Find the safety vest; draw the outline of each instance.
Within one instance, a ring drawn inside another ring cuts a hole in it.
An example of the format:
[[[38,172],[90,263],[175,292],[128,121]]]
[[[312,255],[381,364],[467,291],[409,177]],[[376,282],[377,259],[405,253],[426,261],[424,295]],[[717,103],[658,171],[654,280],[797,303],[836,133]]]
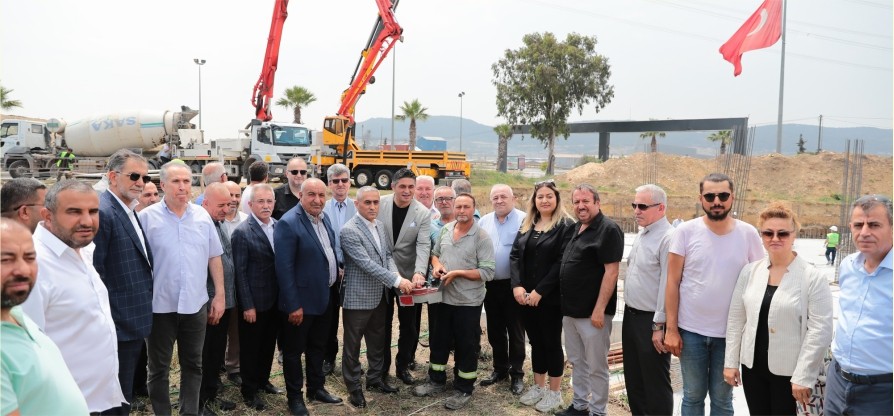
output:
[[[76,157],[74,153],[67,151],[63,151],[59,153],[59,158],[56,163],[56,167],[63,167],[63,161],[66,161],[64,168],[71,168],[71,163]]]

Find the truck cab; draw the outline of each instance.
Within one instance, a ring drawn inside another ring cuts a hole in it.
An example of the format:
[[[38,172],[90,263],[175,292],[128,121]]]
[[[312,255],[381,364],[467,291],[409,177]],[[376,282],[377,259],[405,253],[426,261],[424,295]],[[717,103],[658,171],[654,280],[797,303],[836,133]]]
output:
[[[46,149],[50,148],[50,135],[45,123],[41,122],[18,119],[5,119],[0,124],[0,152],[4,155],[11,153],[28,153],[31,149],[40,148]]]
[[[312,152],[314,143],[311,129],[301,124],[277,122],[264,122],[256,119],[251,122],[248,133],[251,140],[250,153],[247,158],[243,171],[247,172],[249,165],[255,161],[262,160],[270,166],[270,177],[284,177],[287,163],[293,157],[299,156],[307,159]]]

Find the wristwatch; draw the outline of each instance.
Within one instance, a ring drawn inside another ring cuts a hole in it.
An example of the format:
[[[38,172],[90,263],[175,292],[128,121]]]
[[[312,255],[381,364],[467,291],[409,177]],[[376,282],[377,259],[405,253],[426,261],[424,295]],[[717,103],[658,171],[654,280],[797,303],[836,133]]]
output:
[[[661,331],[665,330],[665,323],[653,323],[651,327],[653,331]]]

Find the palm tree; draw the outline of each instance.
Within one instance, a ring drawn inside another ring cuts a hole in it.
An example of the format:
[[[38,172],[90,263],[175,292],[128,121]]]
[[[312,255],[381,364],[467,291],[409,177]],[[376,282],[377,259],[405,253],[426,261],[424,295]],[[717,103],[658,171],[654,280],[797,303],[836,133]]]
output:
[[[640,138],[651,138],[651,153],[657,153],[657,142],[656,137],[664,138],[667,134],[664,132],[660,132],[651,131],[647,132],[640,133]]]
[[[494,128],[494,132],[499,136],[498,147],[497,170],[504,173],[507,172],[508,156],[508,142],[511,138],[512,134],[512,127],[508,124],[503,123]]]
[[[722,130],[711,134],[706,138],[712,142],[720,142],[720,155],[724,155],[726,152],[727,145],[732,143],[732,139],[731,130]]]
[[[418,99],[415,99],[411,102],[405,102],[400,108],[401,114],[395,116],[395,119],[401,121],[408,119],[410,120],[409,129],[409,150],[415,150],[416,142],[416,120],[425,121],[429,116],[426,112],[427,108],[422,106]]]
[[[302,107],[305,107],[316,100],[315,95],[305,88],[298,86],[294,86],[285,90],[285,97],[279,99],[275,104],[287,108],[293,108],[294,114],[294,123],[301,124],[301,111]]]
[[[20,100],[14,100],[9,98],[14,89],[8,89],[0,85],[0,107],[3,110],[9,110],[17,107],[20,108],[23,106]]]

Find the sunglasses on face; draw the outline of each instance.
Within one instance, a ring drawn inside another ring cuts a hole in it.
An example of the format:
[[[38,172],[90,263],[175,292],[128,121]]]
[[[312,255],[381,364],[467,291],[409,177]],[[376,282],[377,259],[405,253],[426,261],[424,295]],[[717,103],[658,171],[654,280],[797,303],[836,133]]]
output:
[[[643,204],[632,203],[631,205],[634,210],[638,209],[641,211],[645,211],[652,207],[654,207],[660,205],[660,203],[650,204],[651,205]]]
[[[289,170],[289,173],[296,176],[299,175],[304,176],[306,175],[308,171],[306,170]]]
[[[124,174],[124,176],[128,178],[132,181],[135,182],[139,180],[142,177],[144,183],[147,183],[151,182],[151,177],[147,175],[144,176],[139,173],[136,172],[128,174]],[[121,174],[123,173],[121,172],[115,172]]]
[[[726,192],[722,192],[720,193],[707,193],[702,195],[707,202],[712,203],[716,200],[714,199],[718,197],[721,202],[726,202],[730,197],[732,193]]]
[[[780,240],[784,240],[788,238],[792,235],[793,231],[781,230],[778,231],[768,230],[761,231],[761,235],[766,238],[772,240],[775,236]]]
[[[345,184],[349,182],[350,179],[348,178],[340,178],[338,179],[330,179],[330,183],[335,184],[341,183]]]

